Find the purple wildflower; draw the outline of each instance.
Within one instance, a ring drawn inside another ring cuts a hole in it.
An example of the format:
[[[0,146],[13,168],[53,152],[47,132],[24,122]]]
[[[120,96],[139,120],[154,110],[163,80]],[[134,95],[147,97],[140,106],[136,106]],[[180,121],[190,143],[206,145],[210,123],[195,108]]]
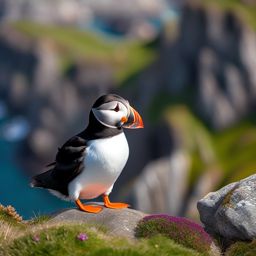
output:
[[[77,235],[77,239],[81,241],[89,240],[88,239],[88,238],[87,234],[83,233],[81,233]]]
[[[32,237],[33,241],[38,242],[40,241],[40,236],[39,235],[35,235]]]
[[[159,234],[166,236],[175,241],[182,244],[187,247],[194,249],[198,251],[203,252],[208,250],[212,242],[212,238],[204,231],[203,227],[196,223],[192,221],[182,217],[175,217],[164,214],[157,214],[148,216],[147,216],[140,221],[136,229],[136,235],[139,237],[150,237]]]
[[[182,217],[168,216],[170,215],[164,214],[156,214],[154,215],[146,216],[143,220],[145,221],[155,219],[162,219],[166,220],[170,223],[174,223],[181,226],[182,227],[184,227],[188,229],[192,232],[195,232],[201,235],[206,243],[210,244],[212,243],[212,239],[205,231],[202,226],[186,218]]]

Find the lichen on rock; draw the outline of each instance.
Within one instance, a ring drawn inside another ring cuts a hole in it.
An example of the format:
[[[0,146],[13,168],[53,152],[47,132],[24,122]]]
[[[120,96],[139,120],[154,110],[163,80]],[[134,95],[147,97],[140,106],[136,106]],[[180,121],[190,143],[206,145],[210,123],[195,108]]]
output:
[[[237,182],[230,184],[215,192],[210,193],[200,200],[197,205],[200,215],[200,219],[204,224],[207,231],[224,237],[226,241],[247,240],[252,240],[256,238],[256,199],[255,195],[256,191],[256,174]]]

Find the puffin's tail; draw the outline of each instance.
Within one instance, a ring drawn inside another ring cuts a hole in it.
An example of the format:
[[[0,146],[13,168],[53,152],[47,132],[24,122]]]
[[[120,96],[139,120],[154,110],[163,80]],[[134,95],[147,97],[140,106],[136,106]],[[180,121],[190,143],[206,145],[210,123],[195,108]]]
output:
[[[36,187],[47,188],[51,188],[52,182],[51,174],[52,170],[50,170],[40,174],[33,177],[32,178],[30,184],[31,187]]]

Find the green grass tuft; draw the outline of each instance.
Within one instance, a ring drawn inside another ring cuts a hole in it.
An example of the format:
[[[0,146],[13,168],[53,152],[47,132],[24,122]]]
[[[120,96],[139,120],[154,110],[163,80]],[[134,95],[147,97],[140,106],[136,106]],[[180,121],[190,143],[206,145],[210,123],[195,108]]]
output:
[[[48,219],[49,221],[51,217],[47,215],[39,215],[28,221],[28,224],[33,225],[42,224],[48,221]]]
[[[230,247],[227,251],[225,255],[226,256],[255,256],[256,254],[256,240],[255,240],[251,242],[237,242]]]

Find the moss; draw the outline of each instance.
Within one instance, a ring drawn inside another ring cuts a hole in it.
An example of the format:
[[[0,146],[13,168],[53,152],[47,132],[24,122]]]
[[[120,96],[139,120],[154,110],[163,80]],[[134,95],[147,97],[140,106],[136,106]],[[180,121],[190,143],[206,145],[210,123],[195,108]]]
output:
[[[227,251],[225,255],[226,256],[255,256],[256,254],[256,240],[255,240],[251,242],[237,242],[230,247]]]
[[[231,189],[226,195],[223,201],[222,202],[222,206],[228,207],[229,208],[233,208],[233,204],[231,202],[231,198],[233,194],[234,191],[236,190],[237,186],[233,186],[235,187]]]

